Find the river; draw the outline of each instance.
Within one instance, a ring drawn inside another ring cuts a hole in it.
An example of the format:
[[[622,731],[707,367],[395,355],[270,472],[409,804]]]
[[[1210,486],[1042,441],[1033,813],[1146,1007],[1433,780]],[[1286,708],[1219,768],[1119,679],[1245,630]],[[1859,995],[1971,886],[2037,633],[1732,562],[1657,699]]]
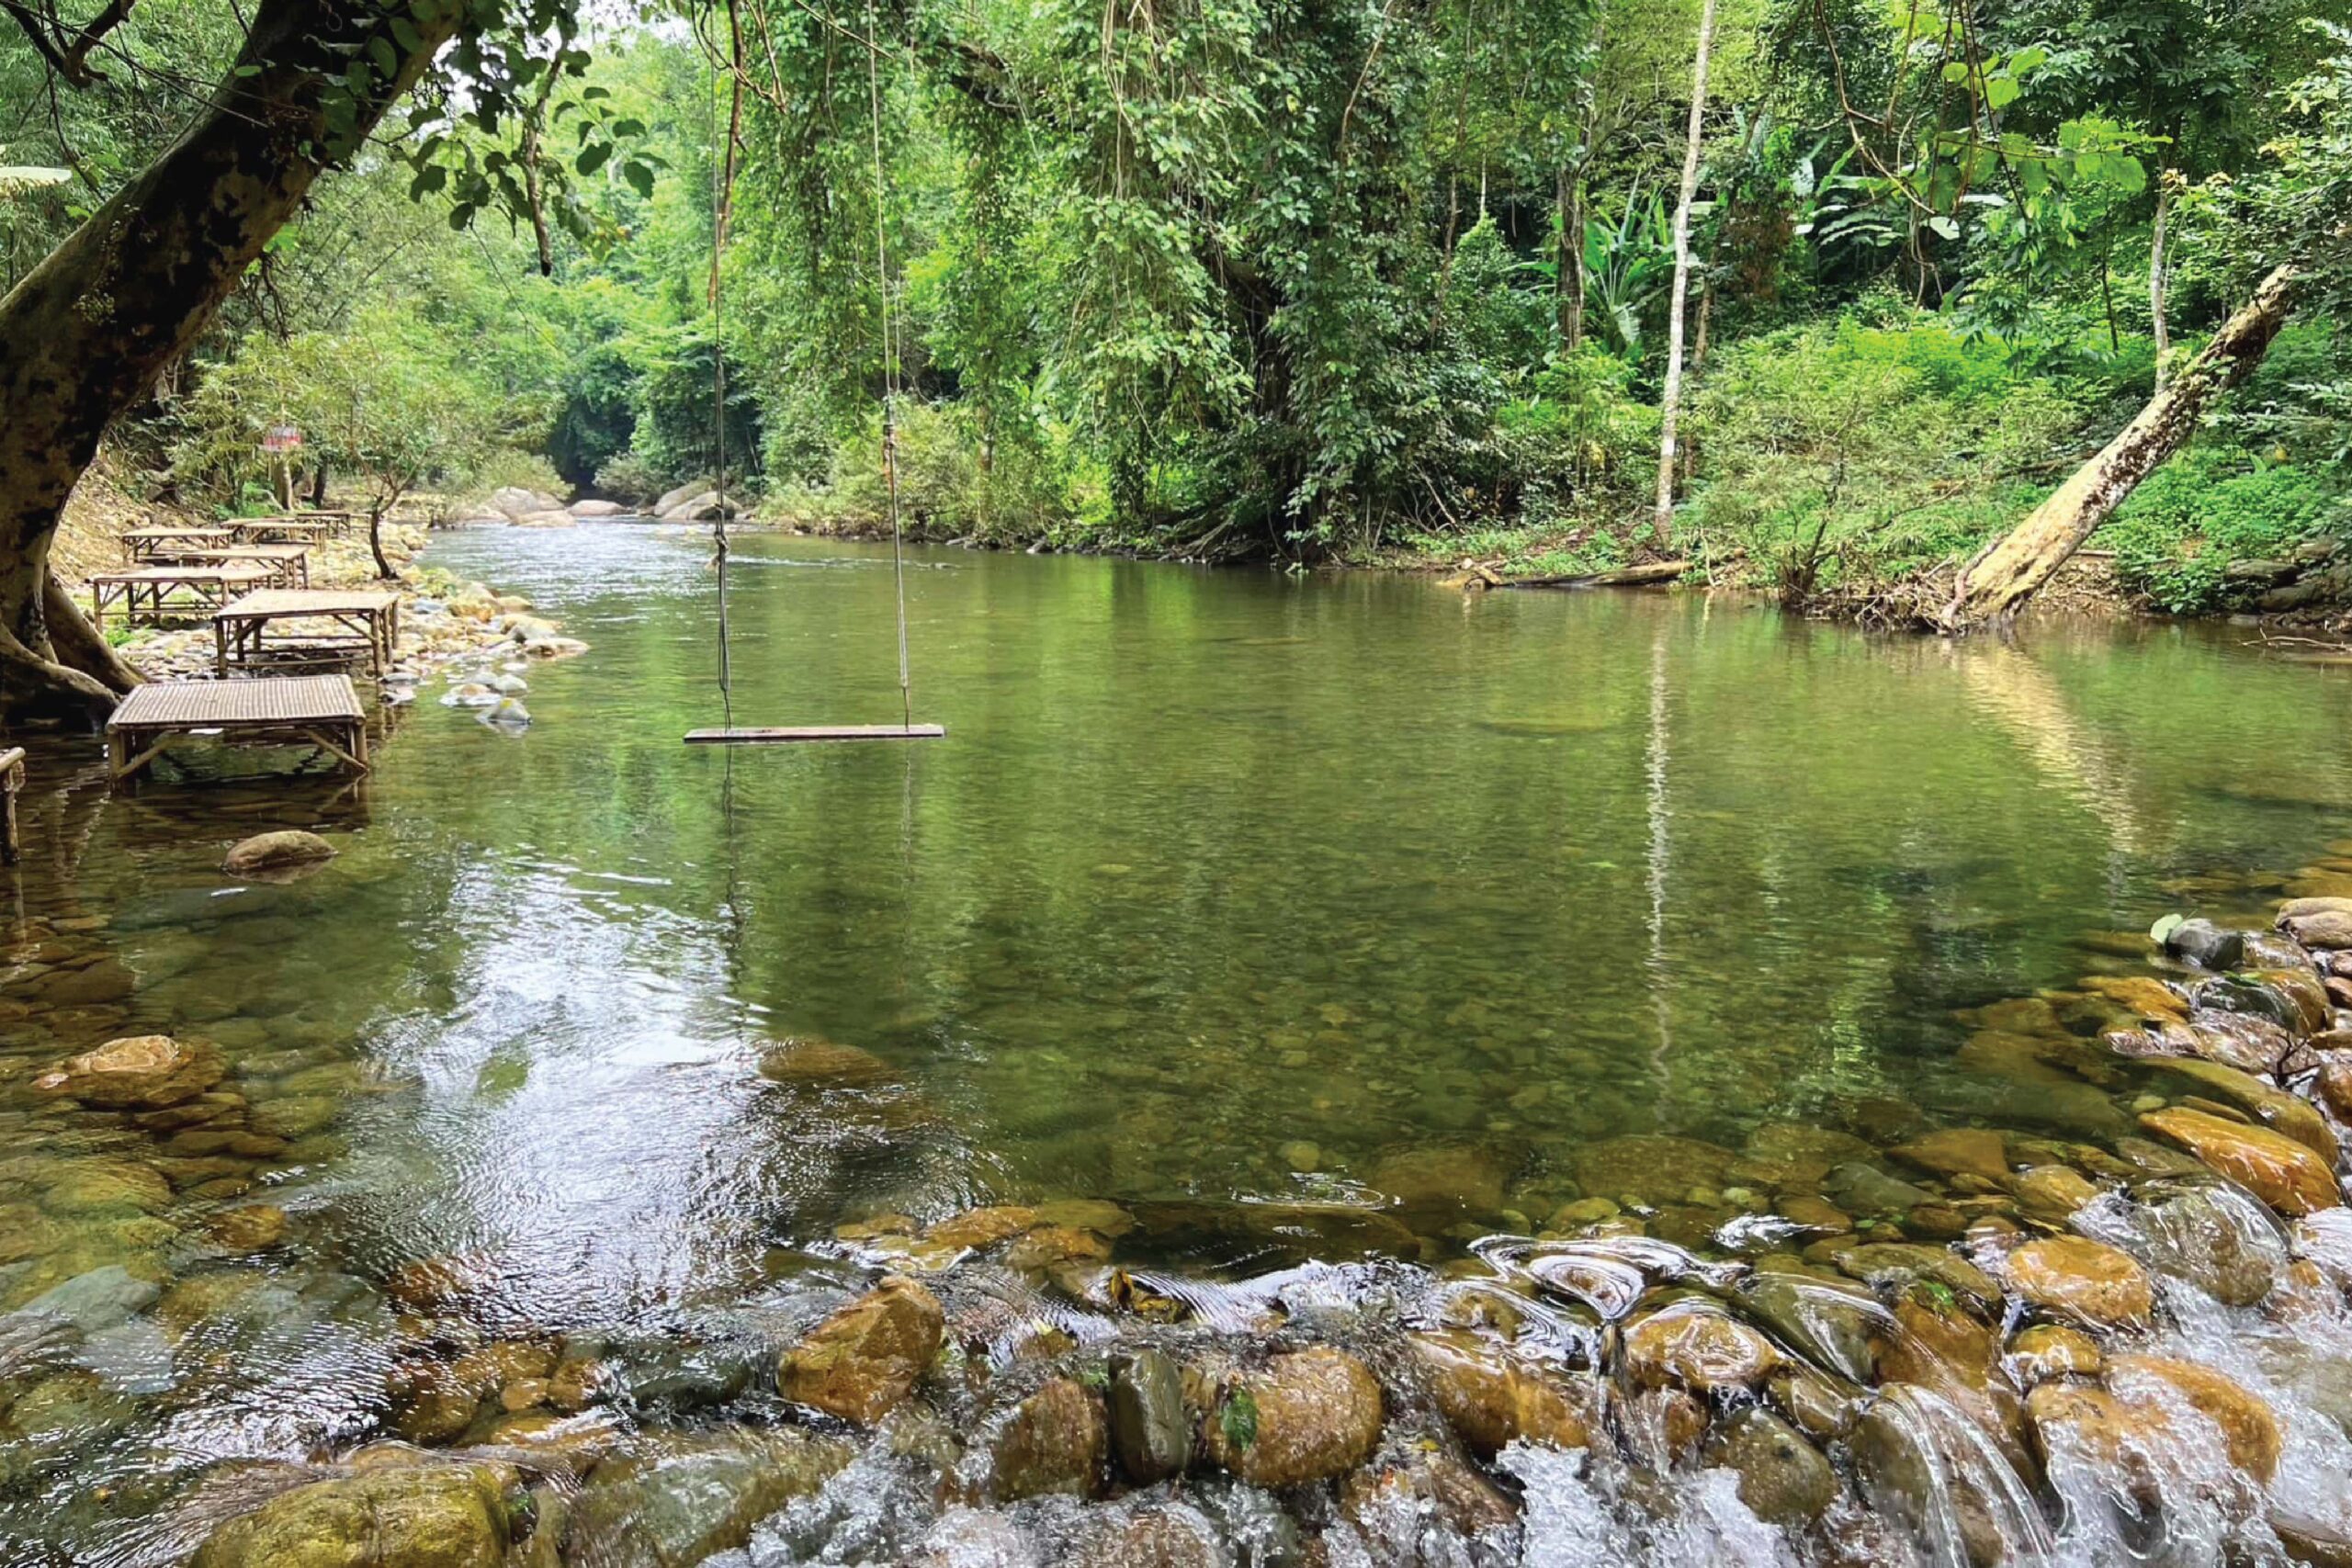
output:
[[[913,716],[948,729],[924,744],[685,748],[685,729],[723,723],[707,540],[683,530],[614,526],[450,533],[426,559],[530,598],[592,651],[527,670],[528,729],[486,727],[428,682],[365,784],[167,782],[113,797],[82,750],[37,747],[12,978],[0,996],[0,1121],[17,1223],[0,1259],[0,1307],[97,1275],[129,1307],[100,1304],[90,1410],[0,1471],[0,1529],[38,1533],[66,1561],[142,1561],[94,1485],[160,1499],[224,1456],[305,1453],[370,1431],[397,1337],[373,1288],[407,1262],[462,1257],[488,1280],[481,1323],[650,1343],[839,1276],[838,1225],[1002,1203],[1107,1199],[1137,1220],[1120,1258],[1204,1280],[1372,1256],[1442,1266],[1487,1234],[1538,1229],[1595,1186],[1579,1156],[1624,1134],[1665,1134],[1734,1149],[1784,1123],[1884,1139],[1976,1119],[2064,1137],[2099,1137],[2116,1112],[1966,1057],[1975,1008],[2144,962],[2134,934],[2172,908],[2243,917],[2352,821],[2352,679],[2267,658],[2244,629],[2157,625],[2039,627],[2018,643],[1879,638],[1701,594],[1459,592],[1418,577],[1308,575],[915,548],[905,569]],[[899,718],[888,547],[754,535],[736,540],[729,600],[736,724],[886,723]],[[216,1040],[253,1108],[252,1146],[166,1150],[169,1195],[131,1172],[174,1129],[96,1127],[34,1094],[31,1077],[62,1053],[150,1031]],[[343,850],[322,874],[285,886],[236,885],[216,869],[231,840],[275,826],[315,826]],[[259,1259],[225,1263],[197,1238],[219,1204],[264,1197],[292,1228]],[[757,1065],[793,1039],[854,1048],[819,1090]],[[1651,1231],[1702,1244],[1729,1212],[1712,1190]]]

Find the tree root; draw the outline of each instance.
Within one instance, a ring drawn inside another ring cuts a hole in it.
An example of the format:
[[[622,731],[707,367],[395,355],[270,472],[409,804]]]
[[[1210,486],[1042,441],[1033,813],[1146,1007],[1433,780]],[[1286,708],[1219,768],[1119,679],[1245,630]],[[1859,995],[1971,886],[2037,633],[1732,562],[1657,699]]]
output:
[[[119,695],[145,682],[145,676],[119,656],[84,615],[52,571],[47,573],[43,593],[43,619],[59,661],[93,678]]]

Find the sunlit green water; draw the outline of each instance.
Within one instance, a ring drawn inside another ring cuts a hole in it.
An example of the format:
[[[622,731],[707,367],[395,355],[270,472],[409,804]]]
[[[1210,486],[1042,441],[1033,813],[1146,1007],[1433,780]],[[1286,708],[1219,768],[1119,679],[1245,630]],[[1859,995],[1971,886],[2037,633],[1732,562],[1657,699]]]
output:
[[[2047,1120],[2035,1091],[1956,1068],[1954,1008],[2059,983],[2107,963],[2086,935],[2143,926],[2207,874],[2296,866],[2342,829],[2352,760],[2352,677],[2262,659],[2228,630],[2036,631],[2022,646],[1883,641],[1699,596],[1461,594],[1419,579],[1225,573],[1102,560],[918,552],[908,574],[917,716],[948,726],[944,743],[728,750],[681,747],[686,728],[720,722],[707,541],[678,531],[613,527],[447,536],[431,558],[536,600],[594,651],[528,671],[533,727],[511,737],[425,696],[388,743],[362,799],[323,784],[104,789],[94,748],[41,751],[18,896],[36,937],[7,990],[0,1131],[27,1194],[0,1277],[0,1306],[115,1261],[174,1277],[209,1265],[189,1227],[235,1190],[177,1167],[170,1203],[72,1205],[56,1182],[153,1155],[159,1136],[40,1101],[28,1078],[65,1051],[148,1029],[218,1039],[272,1147],[257,1190],[294,1219],[265,1274],[290,1291],[363,1292],[404,1260],[455,1252],[484,1260],[502,1311],[531,1325],[646,1325],[770,1299],[843,1218],[1072,1195],[1119,1200],[1146,1222],[1122,1250],[1209,1269],[1361,1245],[1366,1233],[1326,1219],[1408,1200],[1385,1238],[1435,1250],[1452,1228],[1532,1224],[1569,1197],[1577,1151],[1622,1132],[1669,1131],[1736,1146],[1755,1124],[1785,1119],[1865,1130],[1903,1111]],[[760,536],[738,541],[731,604],[737,723],[883,722],[898,716],[888,550]],[[337,1308],[274,1350],[224,1337],[218,1364],[153,1393],[194,1453],[245,1452],[367,1427],[385,1318]],[[214,868],[230,840],[263,827],[317,822],[345,848],[322,874],[286,887],[235,887]],[[814,1094],[766,1084],[752,1068],[763,1042],[800,1034],[857,1045],[890,1066],[894,1084]],[[39,1002],[43,966],[95,949],[128,972],[127,994],[60,1010]]]

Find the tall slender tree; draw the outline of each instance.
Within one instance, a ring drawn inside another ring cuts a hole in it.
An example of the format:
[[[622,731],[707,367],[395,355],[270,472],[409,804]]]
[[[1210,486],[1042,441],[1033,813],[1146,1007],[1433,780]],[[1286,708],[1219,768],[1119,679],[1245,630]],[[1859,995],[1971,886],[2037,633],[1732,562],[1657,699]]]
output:
[[[1682,387],[1686,306],[1691,257],[1690,227],[1700,175],[1709,64],[1716,16],[1716,0],[1704,0],[1698,28],[1692,71],[1692,90],[1682,172],[1673,227],[1674,273],[1669,298],[1668,357],[1662,395],[1661,434],[1653,531],[1659,549],[1671,545],[1679,406]]]

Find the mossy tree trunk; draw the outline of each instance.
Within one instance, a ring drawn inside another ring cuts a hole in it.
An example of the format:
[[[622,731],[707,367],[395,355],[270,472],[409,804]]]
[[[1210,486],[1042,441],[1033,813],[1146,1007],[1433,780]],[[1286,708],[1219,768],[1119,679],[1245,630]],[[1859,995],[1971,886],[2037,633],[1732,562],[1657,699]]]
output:
[[[114,417],[146,395],[168,366],[185,353],[264,246],[296,214],[311,185],[340,150],[356,146],[457,30],[463,7],[435,5],[426,14],[307,0],[262,0],[236,63],[183,135],[54,250],[0,301],[0,716],[103,716],[139,676],[96,635],[53,579],[49,555],[63,506]],[[355,60],[379,58],[390,44],[398,68],[352,94],[346,74]]]
[[[1939,617],[1944,629],[1959,631],[2012,613],[2044,584],[2147,477],[2190,437],[2208,401],[2248,377],[2261,361],[2290,311],[2297,271],[2290,264],[2275,269],[2197,355],[2172,376],[2128,426],[2046,499],[2025,521],[1981,552],[1962,570],[1952,600]]]

